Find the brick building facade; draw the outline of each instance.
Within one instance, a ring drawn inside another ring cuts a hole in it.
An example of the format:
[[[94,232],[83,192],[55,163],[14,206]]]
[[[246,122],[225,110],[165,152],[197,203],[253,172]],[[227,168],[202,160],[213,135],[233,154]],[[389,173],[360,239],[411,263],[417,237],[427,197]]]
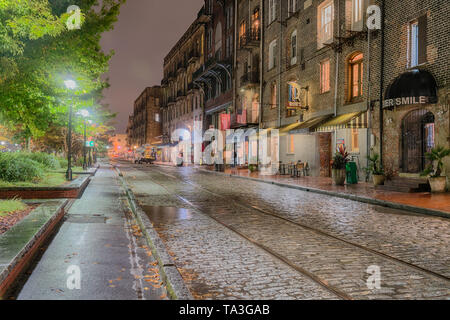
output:
[[[284,163],[301,161],[309,163],[310,174],[316,176],[331,176],[330,161],[337,146],[344,144],[358,166],[360,179],[364,179],[368,154],[381,153],[385,170],[393,176],[417,177],[426,164],[424,154],[434,146],[449,147],[449,54],[450,28],[447,22],[450,17],[450,2],[435,0],[221,0],[206,0],[196,21],[165,59],[163,86],[165,91],[163,106],[164,135],[169,137],[173,129],[189,127],[192,119],[201,118],[204,131],[210,128],[221,129],[279,129],[280,134],[278,159]],[[186,53],[199,38],[202,33],[200,58],[190,65],[186,63]],[[251,163],[253,146],[248,143],[243,150],[231,150],[241,155],[242,163]],[[189,88],[200,101],[198,115],[190,109]],[[381,9],[379,17],[381,28],[368,29],[366,21],[378,22],[377,8]],[[450,160],[446,159],[446,175],[450,173]]]
[[[368,132],[369,102],[376,98],[376,84],[373,80],[377,75],[375,70],[377,65],[376,55],[372,53],[369,65],[367,31],[364,23],[367,3],[361,0],[319,1],[279,1],[265,0],[264,63],[264,81],[262,119],[262,128],[280,128],[280,153],[279,157],[282,162],[308,162],[311,175],[330,176],[330,160],[337,145],[344,143],[360,169],[360,176],[364,176],[362,169],[366,165],[365,161],[370,147],[370,137]],[[378,32],[371,32],[371,48],[378,47]],[[370,66],[371,72],[370,98],[367,74]]]
[[[205,18],[205,61],[193,74],[194,83],[201,85],[204,95],[205,105],[204,109],[205,113],[204,126],[205,130],[212,127],[217,129],[224,130],[228,127],[233,111],[233,88],[232,81],[233,77],[234,41],[234,22],[235,12],[234,5],[235,1],[231,0],[205,0],[205,4],[203,10],[203,15]]]
[[[425,0],[393,1],[389,0],[384,3],[385,22],[383,84],[384,99],[382,112],[374,115],[374,133],[378,139],[382,135],[383,162],[388,173],[405,177],[417,177],[427,164],[424,153],[436,146],[449,147],[450,137],[450,114],[449,110],[450,100],[450,74],[449,70],[450,52],[450,26],[448,22],[450,15],[450,5],[449,1]],[[450,159],[445,159],[446,175],[450,177]],[[380,149],[380,142],[376,147]]]
[[[170,143],[188,139],[192,141],[194,129],[202,130],[203,114],[203,96],[200,85],[194,82],[193,73],[204,63],[205,51],[204,47],[205,29],[205,22],[209,19],[202,9],[198,14],[197,18],[177,43],[171,50],[164,60],[164,79],[162,80],[163,94],[163,102],[161,110],[163,118],[163,130],[164,140],[161,146],[161,152],[162,160],[167,161],[171,161],[173,157],[171,150]],[[201,152],[198,147],[189,150],[185,150],[186,161],[194,161],[198,164]]]
[[[161,87],[157,86],[152,87],[147,87],[134,102],[134,107],[132,116],[130,116],[127,128],[127,141],[131,149],[135,149],[147,145],[154,144],[160,142],[162,134],[162,122],[160,110],[161,94]]]

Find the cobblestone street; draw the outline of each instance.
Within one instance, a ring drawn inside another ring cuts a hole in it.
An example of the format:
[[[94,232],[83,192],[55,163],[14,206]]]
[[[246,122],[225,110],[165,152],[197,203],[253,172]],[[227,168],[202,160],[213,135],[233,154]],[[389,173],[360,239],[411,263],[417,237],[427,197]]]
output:
[[[450,293],[450,231],[450,221],[442,218],[421,215],[328,196],[204,172],[189,167],[139,166],[121,163],[120,169],[143,209],[147,213],[195,299],[450,299]],[[368,267],[380,267],[381,277],[381,289],[369,288],[367,281],[370,276]],[[152,215],[154,207],[181,208],[186,210],[173,210],[171,214]]]

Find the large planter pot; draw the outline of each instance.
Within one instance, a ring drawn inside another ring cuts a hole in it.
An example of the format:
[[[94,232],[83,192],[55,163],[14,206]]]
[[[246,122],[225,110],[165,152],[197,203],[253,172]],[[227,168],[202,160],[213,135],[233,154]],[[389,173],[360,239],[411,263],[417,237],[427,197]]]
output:
[[[385,176],[383,175],[373,175],[373,182],[375,186],[384,185],[385,180]]]
[[[332,169],[332,174],[334,182],[337,185],[343,185],[345,184],[346,176],[346,169]]]
[[[443,177],[437,177],[431,178],[431,177],[428,179],[431,187],[431,191],[437,193],[441,193],[446,191],[446,178],[445,176]]]

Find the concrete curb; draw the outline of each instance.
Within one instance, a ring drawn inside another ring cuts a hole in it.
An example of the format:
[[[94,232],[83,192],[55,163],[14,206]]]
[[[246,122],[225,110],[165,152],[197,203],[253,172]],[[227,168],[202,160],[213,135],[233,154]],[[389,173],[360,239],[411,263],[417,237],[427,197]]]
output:
[[[128,199],[129,205],[136,219],[144,234],[148,244],[150,247],[154,256],[158,262],[161,275],[166,285],[169,297],[174,300],[193,300],[192,296],[176,266],[172,258],[168,253],[166,247],[154,228],[150,220],[138,204],[133,192],[128,186],[122,174],[118,168],[114,166],[119,176]]]
[[[53,187],[4,187],[0,188],[0,199],[11,199],[16,197],[23,199],[78,199],[82,196],[85,190],[90,183],[91,175],[82,175],[69,183],[65,185]]]
[[[0,236],[0,300],[14,284],[17,278],[27,267],[41,245],[55,230],[65,214],[65,209],[68,203],[67,199],[62,200],[50,201],[45,201],[21,221],[5,233]],[[51,206],[50,211],[45,209]]]
[[[427,215],[445,218],[450,220],[450,214],[446,212],[438,210],[424,208],[403,204],[382,200],[350,194],[336,192],[330,191],[314,188],[295,185],[260,179],[251,177],[239,176],[231,174],[220,172],[212,171],[200,168],[193,168],[197,170],[208,173],[215,174],[237,178],[255,181],[263,183],[275,185],[303,191],[316,193],[361,202],[396,209]]]

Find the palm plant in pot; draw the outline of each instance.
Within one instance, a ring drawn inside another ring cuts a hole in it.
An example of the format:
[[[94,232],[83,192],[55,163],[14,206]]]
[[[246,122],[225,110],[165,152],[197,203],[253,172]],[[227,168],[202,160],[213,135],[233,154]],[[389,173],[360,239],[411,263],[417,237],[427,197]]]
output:
[[[378,154],[373,154],[372,156],[368,156],[369,165],[366,169],[366,171],[370,174],[372,174],[373,180],[374,186],[383,185],[385,181],[385,176],[384,171],[380,162],[380,158]]]
[[[333,156],[332,165],[332,174],[334,182],[337,185],[343,185],[345,184],[346,176],[346,166],[349,161],[349,155],[344,146],[339,146],[334,157]]]
[[[426,158],[430,161],[430,165],[423,171],[422,176],[427,176],[431,187],[432,192],[445,192],[446,186],[446,176],[441,176],[443,169],[444,165],[443,163],[443,159],[450,155],[450,148],[445,148],[441,146],[437,146],[430,151],[432,152],[426,153]]]

